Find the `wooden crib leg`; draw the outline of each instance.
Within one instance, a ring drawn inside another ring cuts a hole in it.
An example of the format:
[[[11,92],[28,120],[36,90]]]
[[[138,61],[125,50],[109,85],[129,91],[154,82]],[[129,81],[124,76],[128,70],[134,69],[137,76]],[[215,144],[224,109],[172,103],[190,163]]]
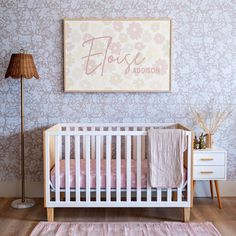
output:
[[[47,221],[52,222],[54,221],[54,208],[47,208]]]
[[[188,207],[189,208],[184,208],[184,222],[189,222],[190,220],[190,208]]]

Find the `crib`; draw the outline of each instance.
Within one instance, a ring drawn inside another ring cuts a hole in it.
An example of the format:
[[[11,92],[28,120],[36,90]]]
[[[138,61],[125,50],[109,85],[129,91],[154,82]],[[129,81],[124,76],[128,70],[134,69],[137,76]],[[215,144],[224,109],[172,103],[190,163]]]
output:
[[[47,217],[48,221],[54,221],[54,208],[61,208],[70,207],[78,208],[119,207],[124,208],[175,207],[183,208],[184,221],[190,221],[190,210],[192,199],[192,173],[191,169],[192,157],[192,131],[179,124],[165,123],[136,124],[134,123],[120,123],[116,124],[112,123],[103,124],[87,123],[79,123],[77,124],[58,124],[44,131],[44,205],[47,210]],[[187,150],[183,153],[185,172],[185,184],[180,188],[152,188],[149,183],[148,179],[147,160],[147,129],[152,127],[157,128],[170,128],[183,129],[187,136]]]

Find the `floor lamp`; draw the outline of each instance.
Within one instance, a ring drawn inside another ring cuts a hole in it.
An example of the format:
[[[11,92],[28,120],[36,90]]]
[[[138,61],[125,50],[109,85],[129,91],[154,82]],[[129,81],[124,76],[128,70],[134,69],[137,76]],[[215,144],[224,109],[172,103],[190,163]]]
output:
[[[10,63],[9,63],[5,78],[11,77],[14,79],[20,79],[21,83],[21,179],[21,185],[22,189],[21,193],[21,199],[14,200],[10,205],[14,208],[26,208],[33,207],[35,203],[32,199],[29,199],[25,198],[25,165],[24,144],[24,95],[23,78],[30,79],[34,77],[39,80],[39,76],[34,63],[33,56],[30,54],[26,54],[21,48],[20,53],[14,54],[11,55]]]

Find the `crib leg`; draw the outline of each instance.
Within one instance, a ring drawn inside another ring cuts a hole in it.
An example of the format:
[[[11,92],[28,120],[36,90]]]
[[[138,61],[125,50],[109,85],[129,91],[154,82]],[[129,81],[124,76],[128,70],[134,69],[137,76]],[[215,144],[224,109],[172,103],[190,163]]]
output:
[[[190,220],[190,208],[188,207],[189,208],[184,208],[184,222],[189,222]]]
[[[47,208],[47,221],[52,222],[54,221],[54,208]]]

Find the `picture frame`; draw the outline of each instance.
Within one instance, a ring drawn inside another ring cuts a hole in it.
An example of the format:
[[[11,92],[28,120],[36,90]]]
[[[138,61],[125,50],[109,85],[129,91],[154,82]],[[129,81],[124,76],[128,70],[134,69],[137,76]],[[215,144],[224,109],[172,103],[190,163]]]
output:
[[[172,28],[171,19],[167,18],[151,19],[136,19],[64,19],[64,91],[67,92],[171,92],[171,32]]]

